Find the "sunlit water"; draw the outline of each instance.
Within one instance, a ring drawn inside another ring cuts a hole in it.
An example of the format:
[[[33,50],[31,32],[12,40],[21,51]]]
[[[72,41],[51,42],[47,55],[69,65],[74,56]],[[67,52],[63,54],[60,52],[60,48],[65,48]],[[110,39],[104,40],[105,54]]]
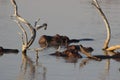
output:
[[[72,63],[70,60],[66,60],[63,58],[58,58],[51,56],[47,55],[55,51],[55,49],[48,49],[41,52],[39,52],[39,59],[37,60],[35,51],[27,51],[28,57],[26,57],[22,56],[21,52],[21,39],[19,35],[20,30],[16,23],[9,17],[13,14],[13,7],[10,2],[10,0],[0,0],[0,46],[2,46],[5,48],[15,48],[20,50],[19,54],[5,54],[1,56],[0,57],[0,80],[119,80],[120,78],[120,66],[119,61],[113,60],[114,59],[98,61],[90,60],[86,63],[86,65],[81,66],[82,62],[87,58],[75,60]],[[48,35],[52,35],[59,34],[68,36],[71,38],[75,38],[79,39],[86,38],[91,38],[95,40],[93,41],[83,41],[77,44],[82,44],[85,46],[90,46],[94,48],[94,52],[91,54],[95,55],[99,54],[103,54],[105,53],[101,50],[103,46],[104,41],[106,37],[106,33],[105,26],[102,20],[94,6],[90,4],[92,0],[16,0],[16,1],[18,5],[20,15],[26,19],[32,24],[39,18],[41,19],[40,23],[38,24],[46,23],[48,24],[48,28],[46,31],[42,29],[37,33],[37,37],[31,48],[37,48],[39,47],[38,40],[40,36],[44,34]],[[100,5],[107,17],[111,27],[112,31],[112,36],[110,44],[111,45],[119,44],[120,42],[120,26],[120,4],[119,6],[120,2],[119,0],[99,0]],[[109,65],[107,64],[110,63]]]

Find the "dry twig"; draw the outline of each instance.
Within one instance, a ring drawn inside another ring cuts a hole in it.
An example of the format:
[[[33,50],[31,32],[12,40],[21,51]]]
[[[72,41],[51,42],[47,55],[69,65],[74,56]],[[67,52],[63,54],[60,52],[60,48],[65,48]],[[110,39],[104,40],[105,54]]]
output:
[[[97,0],[93,0],[92,4],[94,5],[100,14],[105,24],[107,32],[107,37],[104,43],[103,49],[107,49],[108,47],[108,45],[110,41],[111,35],[111,31],[109,23],[104,13],[100,7]]]
[[[13,17],[17,18],[16,19],[15,21],[18,25],[22,31],[23,32],[22,41],[22,52],[25,53],[26,53],[26,50],[31,46],[34,41],[36,37],[36,32],[37,30],[43,28],[44,26],[46,30],[47,26],[47,24],[46,23],[41,26],[37,26],[37,24],[39,20],[39,19],[36,21],[34,26],[31,25],[28,21],[21,17],[18,13],[18,7],[15,1],[16,0],[11,0],[11,2],[14,8],[14,13]],[[23,27],[21,23],[25,24],[30,31],[31,35],[30,39],[28,39],[28,36],[27,32],[24,27]]]
[[[120,45],[116,45],[108,47],[108,45],[110,41],[111,35],[111,31],[109,23],[105,15],[99,5],[97,0],[93,0],[93,3],[92,3],[96,8],[100,14],[105,24],[107,32],[107,37],[104,43],[104,45],[103,49],[107,51],[113,51],[117,49],[120,49]]]

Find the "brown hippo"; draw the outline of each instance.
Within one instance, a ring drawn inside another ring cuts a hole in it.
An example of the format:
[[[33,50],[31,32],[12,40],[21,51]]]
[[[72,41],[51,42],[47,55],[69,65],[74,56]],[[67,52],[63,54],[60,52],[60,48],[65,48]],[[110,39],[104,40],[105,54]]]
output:
[[[62,52],[57,51],[54,53],[53,53],[49,55],[55,56],[62,57],[75,58],[81,58],[83,57],[79,54],[77,50],[66,50]]]
[[[51,46],[55,47],[62,46],[66,46],[66,47],[71,43],[75,43],[80,41],[76,39],[71,39],[71,40],[66,36],[62,36],[58,34],[57,34],[53,36],[43,35],[41,36],[39,40],[40,47],[43,47],[41,48],[46,47],[51,47]]]
[[[83,49],[87,52],[92,52],[93,50],[93,48],[91,47],[85,47],[81,45],[71,45],[66,48],[69,50],[73,49],[71,50],[77,50],[81,52],[81,48],[79,47],[85,48]]]
[[[93,48],[91,47],[84,47],[81,45],[72,45],[68,46],[66,50],[62,52],[55,51],[57,52],[50,54],[51,55],[57,56],[66,57],[78,58],[82,58],[82,57],[79,52],[80,52],[88,57],[91,57],[91,55],[92,54],[88,53],[93,51]],[[86,52],[83,52],[83,48],[84,50]]]

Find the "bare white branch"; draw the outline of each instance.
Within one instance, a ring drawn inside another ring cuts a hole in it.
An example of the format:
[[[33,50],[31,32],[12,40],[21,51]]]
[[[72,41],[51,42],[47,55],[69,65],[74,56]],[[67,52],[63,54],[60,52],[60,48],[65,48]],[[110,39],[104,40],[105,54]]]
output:
[[[17,5],[15,1],[16,0],[11,0],[11,2],[14,7],[14,16],[18,15],[18,10]]]
[[[46,31],[47,27],[47,24],[45,22],[42,26],[38,25],[36,25],[36,30],[38,30],[42,28],[44,28]]]
[[[25,44],[23,36],[23,34],[19,32],[17,33],[20,35],[22,42],[23,46]]]
[[[39,19],[35,21],[34,27],[36,27],[39,21],[40,21],[40,17]]]
[[[15,20],[15,22],[16,22],[23,33],[24,37],[22,37],[22,39],[23,45],[27,45],[28,40],[27,33],[19,21]]]
[[[111,46],[105,50],[109,51],[113,51],[119,49],[120,49],[120,45],[113,45],[115,46]]]
[[[22,42],[23,42],[22,47],[22,51],[25,52],[26,52],[27,49],[31,46],[34,41],[36,37],[36,26],[38,22],[40,19],[39,19],[35,22],[35,26],[32,26],[28,21],[21,17],[18,13],[18,7],[15,1],[16,0],[11,0],[11,2],[14,8],[14,16],[12,16],[16,18],[16,21],[15,21],[18,25],[22,31],[24,35],[24,38]],[[28,39],[27,31],[25,29],[22,25],[21,23],[25,24],[27,28],[29,28],[31,35],[30,39]],[[43,26],[39,28],[46,27],[47,27],[47,23],[46,25],[41,25]]]
[[[107,37],[104,43],[103,49],[107,49],[108,47],[108,45],[110,41],[111,35],[111,31],[109,23],[104,13],[100,7],[97,0],[93,0],[93,3],[92,3],[96,8],[100,14],[105,24],[107,32]]]
[[[88,58],[91,58],[99,61],[100,59],[96,57],[91,55],[91,53],[87,52],[82,45],[80,45],[80,49],[82,53],[86,55]]]
[[[35,39],[36,35],[36,31],[28,21],[23,18],[19,15],[18,14],[18,10],[17,5],[15,1],[16,0],[11,0],[12,3],[14,8],[14,16],[16,17],[17,21],[16,22],[22,31],[24,35],[24,39],[22,47],[22,51],[25,52],[26,52],[26,49],[29,48]],[[20,22],[24,23],[30,30],[31,34],[31,37],[29,41],[28,40],[27,33],[25,29],[23,27]]]

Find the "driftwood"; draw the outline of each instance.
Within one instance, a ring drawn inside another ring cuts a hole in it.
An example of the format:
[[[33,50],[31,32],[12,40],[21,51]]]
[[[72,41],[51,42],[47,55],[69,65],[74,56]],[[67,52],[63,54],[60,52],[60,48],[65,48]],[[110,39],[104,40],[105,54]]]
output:
[[[120,53],[117,54],[112,56],[106,55],[93,55],[96,57],[102,59],[117,59],[117,57],[120,61]]]
[[[14,20],[18,25],[22,31],[22,36],[21,34],[22,42],[22,52],[25,53],[26,53],[26,50],[31,46],[34,41],[36,37],[36,32],[37,30],[43,28],[44,26],[46,30],[47,26],[47,25],[45,22],[42,26],[38,26],[37,24],[40,19],[39,19],[36,21],[34,26],[33,26],[26,20],[19,15],[18,11],[18,7],[15,1],[16,0],[11,0],[11,2],[14,8],[14,15],[11,17],[15,17],[15,20]],[[29,40],[28,38],[27,30],[25,30],[25,29],[22,25],[22,23],[26,25],[25,26],[29,29],[31,34],[30,33],[31,36]]]
[[[110,42],[111,35],[111,31],[109,23],[104,13],[99,5],[97,0],[93,0],[92,4],[94,5],[100,14],[105,24],[105,25],[107,32],[107,37],[104,43],[103,49],[107,49],[108,47],[109,42]]]
[[[108,47],[108,45],[110,41],[111,35],[111,31],[109,23],[105,15],[99,5],[97,0],[93,0],[92,4],[94,5],[100,14],[105,24],[107,32],[107,37],[104,43],[104,45],[103,49],[109,51],[113,51],[117,49],[120,49],[120,45],[116,45]]]
[[[115,46],[111,46],[105,50],[109,51],[113,51],[117,49],[120,49],[120,45],[113,45]]]

